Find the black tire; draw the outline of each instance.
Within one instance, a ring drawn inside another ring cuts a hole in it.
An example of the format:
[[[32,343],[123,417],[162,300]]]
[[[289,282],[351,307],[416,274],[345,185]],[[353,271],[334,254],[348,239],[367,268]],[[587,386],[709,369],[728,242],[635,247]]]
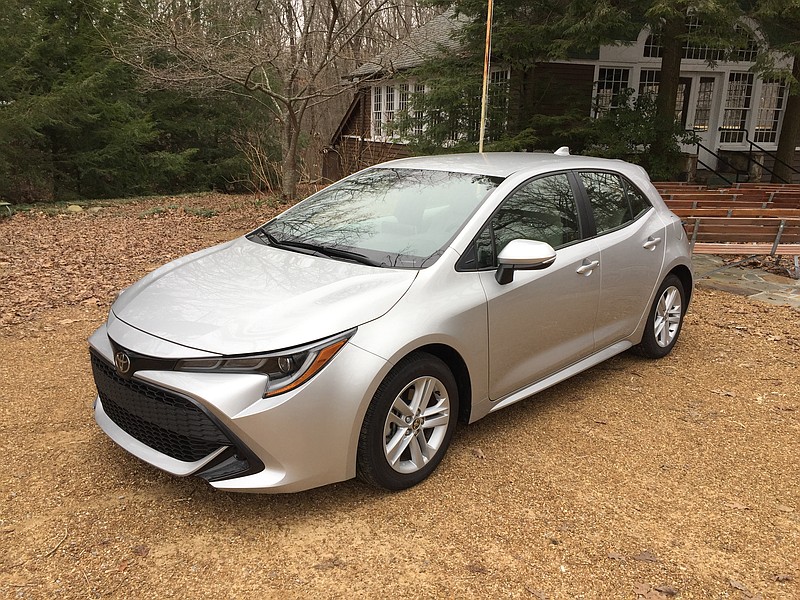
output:
[[[414,486],[429,476],[441,461],[451,440],[458,416],[458,392],[455,379],[446,364],[435,356],[422,352],[415,352],[398,363],[389,373],[376,391],[367,410],[361,430],[357,456],[357,475],[362,481],[389,490],[401,490]],[[415,408],[415,399],[419,406]]]
[[[675,274],[670,274],[664,280],[658,290],[650,310],[641,342],[632,349],[634,353],[649,358],[661,358],[670,353],[678,339],[686,310],[686,295],[681,281]],[[664,320],[665,314],[667,317],[665,324]]]

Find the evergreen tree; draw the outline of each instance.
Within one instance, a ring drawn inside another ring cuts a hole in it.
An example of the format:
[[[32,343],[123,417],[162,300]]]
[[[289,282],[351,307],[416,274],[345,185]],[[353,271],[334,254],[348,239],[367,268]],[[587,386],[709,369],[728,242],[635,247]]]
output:
[[[494,142],[488,149],[533,149],[567,128],[574,133],[567,142],[579,145],[585,135],[591,89],[569,89],[541,64],[548,61],[589,56],[601,43],[635,38],[641,26],[629,10],[603,2],[587,2],[583,0],[502,0],[495,3],[493,22],[492,51],[492,67],[510,68],[511,78],[504,82],[501,77],[492,87],[489,126],[490,137]],[[425,135],[415,137],[419,147],[433,132],[436,139],[446,136],[442,126],[449,122],[463,125],[461,143],[473,141],[472,129],[477,127],[476,105],[480,97],[487,6],[485,0],[456,0],[439,4],[453,7],[456,14],[466,16],[466,22],[456,34],[460,38],[463,50],[460,54],[431,61],[409,75],[431,84],[424,97],[415,98],[417,107],[430,115],[425,117]]]
[[[4,176],[2,194],[13,199],[62,198],[122,194],[136,181],[144,166],[139,148],[153,140],[155,133],[153,124],[131,96],[135,85],[129,73],[103,51],[97,28],[105,25],[103,11],[99,20],[94,19],[87,3],[82,0],[46,0],[30,4],[11,0],[11,4],[3,14],[0,53],[5,61],[0,116]],[[13,33],[18,26],[25,32],[21,35]]]
[[[190,98],[170,90],[142,92],[136,72],[113,58],[107,50],[108,42],[125,35],[119,15],[120,8],[115,0],[5,0],[6,8],[0,12],[0,196],[16,202],[41,200],[123,196],[228,187],[247,179],[248,166],[234,144],[236,131],[261,126],[263,116],[238,96]]]
[[[713,3],[690,0],[650,0],[642,3],[629,0],[498,0],[495,5],[492,46],[493,64],[510,67],[512,75],[503,95],[496,90],[494,111],[505,111],[505,117],[490,119],[493,141],[487,149],[537,149],[568,144],[578,151],[606,154],[624,147],[645,149],[626,158],[642,163],[658,178],[668,178],[678,172],[681,161],[679,142],[691,138],[675,122],[675,109],[684,44],[689,43],[725,49],[734,59],[737,50],[745,45],[750,33],[739,24],[748,6],[735,0],[719,0]],[[551,88],[544,62],[595,56],[600,44],[632,43],[646,26],[661,40],[662,56],[659,91],[654,102],[620,103],[624,114],[609,115],[597,122],[590,121],[588,102],[592,89]],[[431,114],[425,118],[424,134],[410,137],[419,149],[447,137],[441,126],[448,121],[461,125],[468,122],[481,76],[487,4],[482,0],[440,1],[470,19],[462,31],[464,53],[429,62],[411,75],[430,82],[431,89],[416,104]],[[638,133],[640,140],[625,134],[621,139],[609,139],[621,120],[628,124],[626,134]],[[462,149],[470,135],[460,137],[461,144],[450,147]],[[413,124],[401,122],[403,129],[414,131]],[[546,111],[541,110],[543,97],[550,101]],[[562,114],[553,116],[557,105]],[[696,19],[690,31],[687,22]],[[444,87],[446,94],[437,92]]]

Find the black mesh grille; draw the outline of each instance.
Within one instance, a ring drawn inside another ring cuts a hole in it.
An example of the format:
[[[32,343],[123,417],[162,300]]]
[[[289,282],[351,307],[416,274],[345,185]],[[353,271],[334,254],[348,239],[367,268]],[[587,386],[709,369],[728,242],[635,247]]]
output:
[[[192,462],[202,459],[222,446],[234,446],[232,442],[196,404],[184,397],[140,381],[124,379],[118,375],[113,367],[92,353],[91,358],[94,377],[103,409],[110,419],[130,435],[153,449],[181,461]]]

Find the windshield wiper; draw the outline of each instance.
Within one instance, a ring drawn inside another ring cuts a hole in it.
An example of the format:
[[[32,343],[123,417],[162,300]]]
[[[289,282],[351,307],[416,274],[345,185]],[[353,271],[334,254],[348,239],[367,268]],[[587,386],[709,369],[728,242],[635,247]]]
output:
[[[382,263],[375,261],[363,254],[334,247],[304,242],[284,240],[279,242],[280,245],[312,251],[333,258],[339,258],[356,262],[372,266],[381,267]]]
[[[333,258],[337,258],[352,261],[371,266],[381,267],[382,263],[373,260],[363,254],[338,248],[305,242],[286,240],[279,240],[263,228],[257,232],[265,238],[270,245],[279,248],[290,250],[306,250],[312,253]]]

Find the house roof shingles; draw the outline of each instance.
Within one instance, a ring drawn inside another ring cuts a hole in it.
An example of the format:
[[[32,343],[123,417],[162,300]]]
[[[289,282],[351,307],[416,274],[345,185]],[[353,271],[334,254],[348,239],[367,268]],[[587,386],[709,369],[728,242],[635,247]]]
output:
[[[460,48],[460,42],[453,37],[453,33],[462,27],[468,19],[463,15],[456,16],[452,10],[447,10],[411,33],[408,37],[397,41],[393,46],[383,53],[366,62],[350,73],[349,77],[355,79],[372,76],[382,72],[389,73],[418,66],[430,58],[440,55],[444,52],[457,52]]]

